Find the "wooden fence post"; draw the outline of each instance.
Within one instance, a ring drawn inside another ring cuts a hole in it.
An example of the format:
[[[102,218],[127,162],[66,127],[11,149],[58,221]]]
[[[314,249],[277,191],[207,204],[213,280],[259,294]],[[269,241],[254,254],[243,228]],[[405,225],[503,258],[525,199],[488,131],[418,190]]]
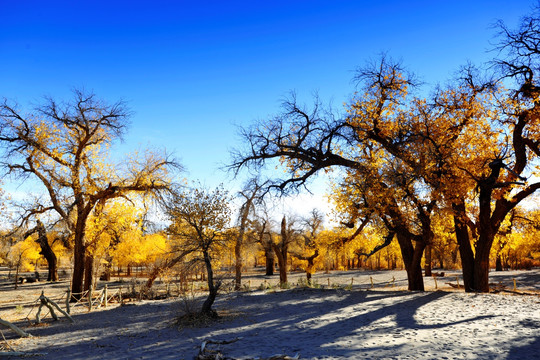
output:
[[[92,311],[92,295],[93,297],[92,291],[92,287],[90,287],[90,289],[88,291],[88,298],[89,306],[88,304],[89,312]]]
[[[107,284],[105,284],[104,291],[104,307],[107,308],[108,302],[108,288]]]
[[[71,295],[71,291],[69,287],[68,288],[67,292],[66,307],[66,311],[69,315],[70,313],[70,305]]]

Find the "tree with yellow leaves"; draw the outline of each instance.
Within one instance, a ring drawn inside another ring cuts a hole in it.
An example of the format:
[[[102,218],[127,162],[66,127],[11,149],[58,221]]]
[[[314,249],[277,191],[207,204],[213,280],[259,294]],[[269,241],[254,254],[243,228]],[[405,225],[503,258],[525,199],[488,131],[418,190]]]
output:
[[[40,252],[40,248],[31,235],[17,242],[11,246],[7,255],[8,263],[16,269],[15,280],[15,289],[17,289],[19,278],[19,273],[21,269],[24,271],[34,271],[36,262],[41,257]]]
[[[36,233],[37,237],[35,241],[39,244],[41,250],[40,253],[46,260],[48,264],[48,274],[47,281],[58,281],[58,258],[51,245],[48,238],[46,229],[43,223],[38,219],[36,221],[36,226],[32,229],[28,230],[23,236],[25,238],[31,235]]]
[[[229,226],[231,211],[229,205],[230,197],[227,191],[221,186],[211,190],[206,190],[200,185],[172,193],[163,202],[164,210],[171,224],[168,228],[167,233],[176,240],[173,249],[176,253],[173,262],[178,262],[189,256],[192,262],[202,262],[206,269],[209,294],[202,306],[201,313],[213,317],[217,315],[212,308],[222,282],[215,280],[214,268],[219,256],[226,247],[225,243],[230,241],[230,237],[226,236],[226,230]]]
[[[248,166],[258,167],[274,159],[285,165],[287,177],[275,180],[273,186],[281,190],[302,187],[316,172],[342,168],[337,179],[342,193],[343,211],[351,217],[351,224],[379,219],[388,230],[387,243],[397,237],[409,279],[409,289],[423,290],[422,274],[420,265],[424,249],[432,244],[434,237],[432,221],[435,209],[444,209],[454,222],[454,232],[459,247],[466,291],[489,291],[489,256],[493,241],[503,221],[511,210],[540,187],[540,182],[524,183],[525,175],[535,175],[534,161],[540,154],[538,115],[540,87],[536,86],[533,77],[538,51],[522,52],[528,45],[534,50],[534,28],[525,26],[517,32],[507,31],[502,47],[515,55],[510,61],[500,61],[508,76],[521,81],[520,89],[506,92],[496,80],[481,81],[476,70],[471,66],[464,68],[459,78],[446,88],[436,90],[430,98],[413,97],[415,78],[403,70],[402,66],[383,56],[380,61],[359,70],[357,78],[361,87],[347,107],[347,114],[343,119],[321,108],[319,100],[310,110],[298,105],[294,97],[285,103],[283,114],[244,131],[242,135],[248,144],[247,151],[235,153],[232,168],[237,171]],[[540,17],[526,20],[535,24]]]
[[[142,157],[121,160],[121,165],[116,166],[106,161],[109,147],[126,133],[130,112],[124,102],[108,104],[90,92],[75,90],[73,101],[64,103],[49,98],[32,112],[24,115],[17,107],[4,100],[0,107],[0,121],[3,125],[0,140],[6,149],[6,156],[1,165],[12,173],[25,178],[31,177],[43,185],[47,199],[35,205],[27,216],[44,213],[52,212],[59,216],[73,235],[74,243],[74,265],[72,277],[72,293],[77,294],[82,293],[87,251],[86,236],[87,220],[99,202],[103,205],[111,199],[128,196],[132,193],[155,193],[168,189],[170,182],[170,171],[179,165],[167,155],[148,152]]]
[[[142,237],[142,217],[141,210],[130,203],[120,200],[116,200],[108,203],[103,206],[100,204],[96,207],[88,219],[86,231],[86,241],[87,251],[85,265],[85,275],[84,290],[88,290],[93,284],[94,275],[103,261],[106,265],[106,274],[110,274],[111,268],[115,254],[120,257],[123,256],[138,257],[143,256],[145,248],[140,246],[140,240]],[[120,251],[128,242],[136,242],[129,250]],[[134,263],[143,262],[137,258]]]

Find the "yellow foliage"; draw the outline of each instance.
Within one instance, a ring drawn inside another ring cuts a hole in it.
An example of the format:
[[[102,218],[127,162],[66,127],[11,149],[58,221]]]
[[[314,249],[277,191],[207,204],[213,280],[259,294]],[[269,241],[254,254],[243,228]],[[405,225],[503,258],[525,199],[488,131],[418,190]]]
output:
[[[41,256],[39,251],[41,250],[39,246],[35,241],[35,237],[31,236],[22,241],[18,242],[12,247],[10,252],[8,256],[9,260],[14,264],[20,266],[22,271],[34,271],[36,262]]]

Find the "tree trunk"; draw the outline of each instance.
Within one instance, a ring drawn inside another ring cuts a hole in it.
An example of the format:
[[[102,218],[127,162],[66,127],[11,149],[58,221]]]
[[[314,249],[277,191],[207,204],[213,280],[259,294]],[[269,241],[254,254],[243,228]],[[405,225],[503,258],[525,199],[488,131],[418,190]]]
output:
[[[432,275],[432,249],[431,245],[427,245],[425,248],[424,252],[425,262],[424,268],[425,276],[427,277],[431,277]]]
[[[439,267],[442,269],[444,269],[444,258],[443,254],[439,254],[437,257],[437,258],[439,262]]]
[[[48,241],[45,227],[41,221],[37,219],[37,226],[38,238],[36,241],[40,246],[41,250],[40,254],[44,256],[48,264],[48,274],[47,281],[51,281],[55,282],[58,281],[57,262],[58,264],[57,258],[49,244]]]
[[[243,262],[241,250],[243,245],[245,232],[248,222],[248,217],[255,197],[258,191],[258,186],[256,186],[254,190],[250,196],[246,196],[246,201],[242,207],[241,211],[241,215],[239,233],[235,245],[235,290],[240,290],[241,286],[241,282]]]
[[[273,244],[272,242],[272,246],[276,255],[278,259],[279,270],[280,278],[280,286],[283,287],[287,282],[287,264],[288,242],[288,238],[286,224],[286,219],[284,216],[281,223],[281,241],[279,245]]]
[[[74,264],[72,278],[72,296],[77,300],[79,300],[81,295],[83,292],[83,281],[84,277],[86,248],[83,241],[84,233],[81,231],[75,231],[74,252]]]
[[[319,254],[318,249],[316,249],[314,254],[311,256],[307,258],[308,265],[307,265],[306,269],[306,273],[307,281],[308,285],[311,285],[311,280],[313,272],[314,265],[314,261],[318,256]]]
[[[107,259],[107,263],[105,266],[103,276],[103,280],[106,281],[110,281],[111,279],[113,269],[112,268],[112,258],[108,257]]]
[[[467,224],[461,219],[464,219],[466,215],[465,210],[465,202],[461,202],[457,204],[453,204],[453,208],[456,214],[454,216],[454,227],[462,265],[462,270],[464,286],[466,292],[473,292],[475,288],[474,285],[474,269],[475,267],[474,254],[471,247]]]
[[[474,271],[474,289],[479,292],[489,292],[489,280],[490,258],[490,251],[494,236],[490,236],[489,234],[483,234],[481,233],[477,242],[475,258]]]
[[[496,261],[496,271],[498,272],[503,271],[502,259],[500,254],[497,254]]]
[[[241,282],[243,262],[241,251],[244,235],[244,230],[245,229],[241,228],[235,244],[235,287],[234,285],[235,290],[240,290],[241,288]]]
[[[284,286],[287,282],[287,258],[283,256],[283,251],[279,248],[282,247],[274,244],[273,243],[273,247],[278,260],[279,271],[280,281],[280,286]]]
[[[212,317],[217,317],[217,313],[211,308],[216,298],[218,291],[219,285],[215,286],[214,282],[212,265],[210,256],[208,251],[203,251],[204,260],[207,272],[207,281],[209,292],[208,298],[204,301],[201,312]]]
[[[272,248],[265,248],[265,259],[266,271],[265,275],[270,276],[274,274],[274,262],[275,260],[273,250]]]
[[[411,237],[403,233],[398,232],[397,234],[398,243],[400,247],[403,260],[407,274],[408,282],[408,290],[413,291],[425,291],[422,273],[421,261],[425,246],[425,243],[420,242],[416,242],[416,246],[414,246]]]
[[[86,257],[85,261],[84,282],[84,291],[86,291],[90,290],[93,286],[93,274],[94,258],[92,255],[88,254]]]

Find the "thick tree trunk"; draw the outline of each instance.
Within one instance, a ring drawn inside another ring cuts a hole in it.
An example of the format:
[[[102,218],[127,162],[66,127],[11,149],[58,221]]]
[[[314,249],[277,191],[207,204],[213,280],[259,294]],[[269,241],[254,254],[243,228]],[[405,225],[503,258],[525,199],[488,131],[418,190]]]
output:
[[[269,276],[274,275],[275,258],[274,256],[273,249],[269,248],[265,248],[265,263],[266,271],[265,275]]]
[[[311,281],[312,275],[313,264],[312,264],[308,262],[308,265],[306,269],[306,276],[307,284],[310,285],[311,285]]]
[[[84,274],[85,266],[86,248],[83,240],[84,234],[81,230],[81,232],[75,232],[74,257],[74,264],[72,278],[71,290],[74,298],[78,300],[83,292],[83,286]]]
[[[282,243],[281,246],[275,245],[273,245],[274,250],[278,260],[279,271],[280,281],[280,286],[284,286],[287,282],[287,265],[286,250],[284,251],[280,248],[284,245]],[[285,257],[284,255],[285,252]]]
[[[481,233],[477,242],[475,258],[474,277],[474,287],[476,291],[483,292],[489,292],[489,280],[490,258],[490,252],[494,237],[492,234]]]
[[[475,265],[474,254],[472,249],[467,225],[464,220],[466,215],[464,201],[453,205],[453,208],[455,212],[454,218],[454,227],[462,265],[462,270],[464,286],[466,292],[471,292],[475,291],[474,279]]]
[[[47,260],[48,262],[48,274],[47,281],[55,282],[59,280],[58,273],[58,264],[56,256]]]
[[[408,290],[413,291],[423,291],[425,290],[424,286],[421,263],[423,253],[426,245],[421,242],[416,242],[416,246],[414,246],[411,238],[405,234],[397,232],[397,237],[407,274],[408,282]]]
[[[85,261],[84,282],[84,291],[87,291],[93,287],[93,277],[94,257],[91,255],[87,255]]]
[[[19,260],[18,260],[16,265],[15,280],[14,289],[16,290],[18,289],[19,277],[19,273],[21,258],[21,256],[19,256]]]

